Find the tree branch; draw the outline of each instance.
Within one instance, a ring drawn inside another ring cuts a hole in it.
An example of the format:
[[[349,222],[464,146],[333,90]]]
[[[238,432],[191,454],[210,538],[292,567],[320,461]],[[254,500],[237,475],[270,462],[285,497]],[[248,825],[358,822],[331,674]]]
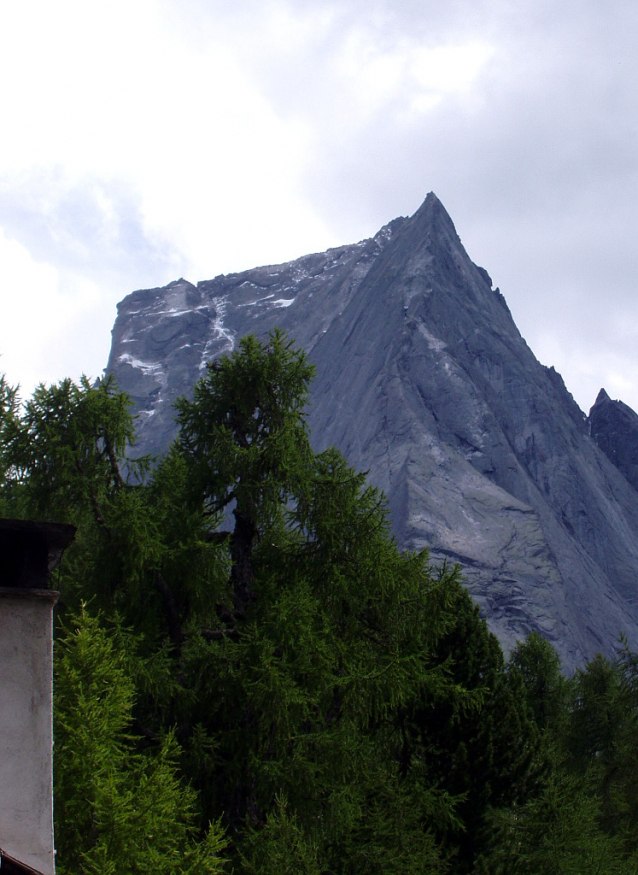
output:
[[[174,647],[177,656],[181,655],[181,648],[184,638],[182,630],[178,607],[172,592],[166,581],[160,572],[157,572],[155,579],[155,587],[161,597],[165,615],[167,621],[170,640]]]
[[[121,474],[118,462],[115,453],[113,445],[107,434],[105,432],[104,439],[105,447],[109,461],[113,478],[117,489],[119,491],[123,489],[125,484]]]
[[[201,634],[204,639],[211,641],[222,640],[225,638],[229,638],[235,640],[239,637],[239,631],[235,628],[227,628],[218,630],[205,629],[201,629]]]

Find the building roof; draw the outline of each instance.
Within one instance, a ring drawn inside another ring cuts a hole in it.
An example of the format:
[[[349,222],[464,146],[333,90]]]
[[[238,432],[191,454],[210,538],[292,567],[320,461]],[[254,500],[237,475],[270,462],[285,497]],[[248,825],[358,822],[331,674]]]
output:
[[[0,848],[0,872],[4,875],[44,875],[39,871],[19,861]]]
[[[28,520],[20,520],[1,518],[0,523],[0,586],[7,588],[34,589],[47,589],[50,575],[60,561],[63,552],[73,539],[76,531],[75,527],[70,525]]]

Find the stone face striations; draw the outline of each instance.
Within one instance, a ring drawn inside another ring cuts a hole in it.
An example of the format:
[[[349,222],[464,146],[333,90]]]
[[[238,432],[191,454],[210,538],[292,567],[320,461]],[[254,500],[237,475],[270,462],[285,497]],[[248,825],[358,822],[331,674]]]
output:
[[[308,418],[316,451],[333,444],[387,494],[396,538],[406,549],[429,547],[432,558],[461,564],[467,586],[506,649],[535,629],[555,644],[568,671],[599,650],[609,654],[622,631],[638,649],[638,505],[632,464],[619,449],[614,459],[598,435],[606,431],[593,421],[585,418],[553,368],[543,368],[519,334],[503,298],[486,273],[470,261],[443,206],[432,193],[413,217],[393,220],[373,238],[277,266],[263,267],[193,285],[181,279],[161,289],[134,292],[119,305],[108,370],[132,397],[139,416],[140,450],[161,453],[175,433],[171,404],[179,394],[188,394],[208,361],[234,348],[240,336],[252,332],[262,336],[277,325],[289,331],[317,367]],[[638,416],[622,405],[634,418],[628,445],[636,438]],[[624,441],[624,419],[613,426]]]

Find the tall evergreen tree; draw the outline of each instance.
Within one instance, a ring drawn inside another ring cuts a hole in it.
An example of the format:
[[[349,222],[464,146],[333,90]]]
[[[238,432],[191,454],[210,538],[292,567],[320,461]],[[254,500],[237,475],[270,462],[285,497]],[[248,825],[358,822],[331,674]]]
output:
[[[491,875],[635,875],[636,869],[623,852],[622,845],[618,838],[608,835],[600,825],[600,800],[590,793],[581,781],[568,773],[557,758],[545,777],[541,791],[523,804],[498,813],[491,822],[494,833],[489,865],[485,867]]]
[[[628,853],[633,854],[638,863],[638,657],[624,647],[614,664],[598,654],[574,677],[574,695],[564,737],[570,769],[585,782],[590,792],[600,800],[600,821],[606,832],[621,838]]]
[[[193,700],[199,710],[193,716],[218,743],[215,768],[207,785],[216,789],[213,810],[224,809],[232,831],[243,832],[252,850],[267,841],[270,855],[284,815],[276,800],[286,798],[286,823],[325,868],[346,872],[436,871],[438,855],[429,828],[435,819],[445,823],[454,816],[450,797],[436,789],[418,758],[402,773],[399,761],[401,735],[396,714],[424,696],[466,695],[432,657],[433,646],[451,621],[450,607],[459,586],[452,573],[432,578],[423,556],[401,556],[391,538],[382,497],[333,450],[313,456],[302,415],[312,371],[303,354],[276,332],[265,345],[246,338],[235,355],[213,365],[196,389],[193,402],[179,402],[179,449],[193,475],[192,495],[213,518],[235,501],[233,531],[213,533],[230,548],[229,605],[219,607],[219,626],[188,645],[184,655],[198,667],[187,672],[203,680]]]
[[[507,671],[501,648],[466,591],[459,587],[455,594],[453,624],[437,643],[435,649],[436,657],[459,687],[472,695],[456,699],[448,695],[440,700],[420,701],[417,708],[403,716],[404,728],[410,744],[410,754],[419,749],[427,760],[429,777],[451,795],[461,800],[457,807],[458,822],[441,837],[454,857],[454,872],[472,872],[477,858],[491,845],[491,826],[489,815],[492,809],[520,805],[538,788],[543,768],[540,733],[529,710],[520,677]]]
[[[68,635],[57,643],[55,690],[55,792],[57,868],[60,873],[131,873],[135,875],[196,875],[221,873],[224,864],[220,854],[225,844],[221,828],[213,824],[202,841],[198,837],[195,793],[181,781],[178,773],[179,749],[171,731],[164,735],[155,749],[142,750],[131,731],[135,688],[126,664],[131,662],[135,641],[120,629],[109,634],[85,611],[70,626]]]
[[[60,578],[64,610],[79,611],[84,600],[101,620],[87,620],[94,649],[70,621],[64,664],[98,677],[98,661],[121,693],[107,696],[99,683],[76,687],[60,669],[57,765],[61,804],[57,815],[68,855],[77,846],[76,866],[109,866],[147,841],[135,826],[138,786],[166,787],[170,804],[184,812],[178,845],[218,866],[199,840],[210,822],[225,824],[230,859],[237,871],[269,873],[288,870],[359,875],[469,871],[480,848],[488,805],[522,804],[533,776],[536,730],[516,698],[524,681],[505,672],[501,655],[452,569],[431,570],[426,554],[401,554],[391,536],[383,497],[334,450],[313,454],[303,414],[313,368],[283,333],[277,331],[265,342],[246,337],[234,353],[210,365],[191,399],[178,403],[179,437],[163,461],[132,463],[134,432],[128,402],[111,383],[40,387],[22,412],[6,386],[0,394],[0,512],[75,522],[79,536],[67,553]],[[87,708],[86,724],[97,713],[94,745],[75,727],[72,714]],[[162,828],[152,825],[159,854],[176,852]],[[109,623],[134,629],[136,640],[106,632]],[[82,704],[80,690],[94,690]],[[81,794],[92,801],[81,811]]]
[[[561,672],[560,659],[556,651],[548,641],[536,632],[532,632],[524,641],[518,643],[510,657],[508,666],[510,673],[519,675],[527,704],[539,729],[544,731],[552,728],[564,716],[567,691],[565,679]]]

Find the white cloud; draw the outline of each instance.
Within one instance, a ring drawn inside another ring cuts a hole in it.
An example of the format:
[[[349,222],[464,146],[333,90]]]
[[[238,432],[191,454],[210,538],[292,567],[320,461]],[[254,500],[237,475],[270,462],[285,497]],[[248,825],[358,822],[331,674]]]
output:
[[[12,319],[39,340],[49,333],[59,339],[49,356],[36,358],[27,368],[24,356],[8,354],[4,363],[10,379],[32,385],[35,379],[59,379],[67,368],[75,378],[84,368],[95,373],[105,365],[115,302],[136,286],[166,283],[182,273],[196,279],[262,262],[298,256],[309,237],[321,240],[321,247],[338,242],[299,195],[297,180],[309,148],[304,123],[277,117],[220,34],[193,46],[168,26],[172,9],[157,2],[90,4],[67,0],[58,5],[29,1],[0,9],[0,109],[6,136],[0,140],[0,221],[5,229],[4,248],[13,240],[21,245],[0,269],[4,287],[16,283],[12,264],[21,265],[21,287],[49,288],[46,306],[34,306],[25,294],[13,298]],[[59,338],[64,325],[71,336],[80,318],[86,330],[99,332],[89,350],[76,333],[63,354]]]
[[[563,375],[568,374],[567,387],[583,411],[587,414],[593,405],[600,389],[604,388],[611,397],[625,401],[638,396],[638,353],[630,349],[619,349],[615,351],[608,346],[594,347],[583,342],[581,337],[561,330],[560,325],[536,332],[534,336],[527,338],[538,359],[544,364],[553,366]],[[634,366],[629,371],[626,364],[633,361]]]
[[[542,359],[557,366],[581,404],[589,404],[590,384],[575,388],[590,365],[596,382],[633,383],[638,337],[634,284],[638,156],[636,137],[638,99],[634,79],[638,10],[618,0],[609,3],[484,0],[243,0],[230,4],[215,0],[115,0],[106,5],[73,0],[24,0],[0,6],[0,225],[3,229],[0,284],[23,291],[2,303],[20,329],[23,348],[47,349],[47,355],[0,359],[12,380],[47,379],[98,371],[105,363],[115,303],[136,286],[164,284],[182,274],[193,280],[282,260],[370,235],[393,216],[414,212],[429,189],[435,190],[452,215],[472,257],[485,265],[502,289],[525,336]],[[37,306],[28,300],[27,287],[50,290]],[[638,408],[638,387],[624,400]],[[551,360],[552,349],[575,351]],[[553,341],[542,340],[549,323]]]
[[[222,38],[213,38],[205,45],[192,46],[170,30],[161,4],[150,2],[91,5],[66,0],[60,5],[32,2],[5,11],[0,23],[0,75],[6,84],[0,101],[5,127],[14,132],[0,144],[0,166],[5,174],[56,165],[77,183],[90,176],[125,179],[139,192],[146,228],[170,238],[199,267],[216,260],[247,243],[275,212],[283,214],[281,233],[299,238],[299,226],[319,229],[319,223],[297,197],[295,184],[307,147],[304,124],[278,119]],[[250,233],[237,234],[243,223]],[[275,234],[269,229],[263,236],[271,240]],[[286,219],[286,208],[297,217]]]
[[[50,359],[57,359],[69,366],[75,363],[73,344],[80,342],[83,346],[82,351],[89,360],[94,340],[82,325],[83,320],[100,299],[101,289],[87,278],[65,277],[51,265],[36,263],[22,245],[0,233],[0,263],[2,267],[2,319],[0,323],[0,372],[6,373],[10,383],[20,383],[26,394],[50,372]],[[60,379],[66,374],[63,370],[57,375]],[[85,330],[78,331],[78,322]],[[81,369],[73,376],[80,377]]]
[[[433,108],[450,95],[467,92],[475,82],[493,53],[493,48],[486,44],[475,42],[424,47],[419,40],[403,36],[388,45],[378,46],[374,34],[364,28],[355,30],[347,37],[335,63],[336,73],[345,92],[350,115],[359,113],[367,121],[371,115],[377,116],[382,111],[389,111],[393,116],[396,112],[421,114]]]
[[[437,46],[433,48],[417,48],[414,52],[414,56],[411,66],[412,75],[421,89],[442,94],[467,91],[475,81],[494,52],[493,47],[482,43],[472,42],[467,44]]]

